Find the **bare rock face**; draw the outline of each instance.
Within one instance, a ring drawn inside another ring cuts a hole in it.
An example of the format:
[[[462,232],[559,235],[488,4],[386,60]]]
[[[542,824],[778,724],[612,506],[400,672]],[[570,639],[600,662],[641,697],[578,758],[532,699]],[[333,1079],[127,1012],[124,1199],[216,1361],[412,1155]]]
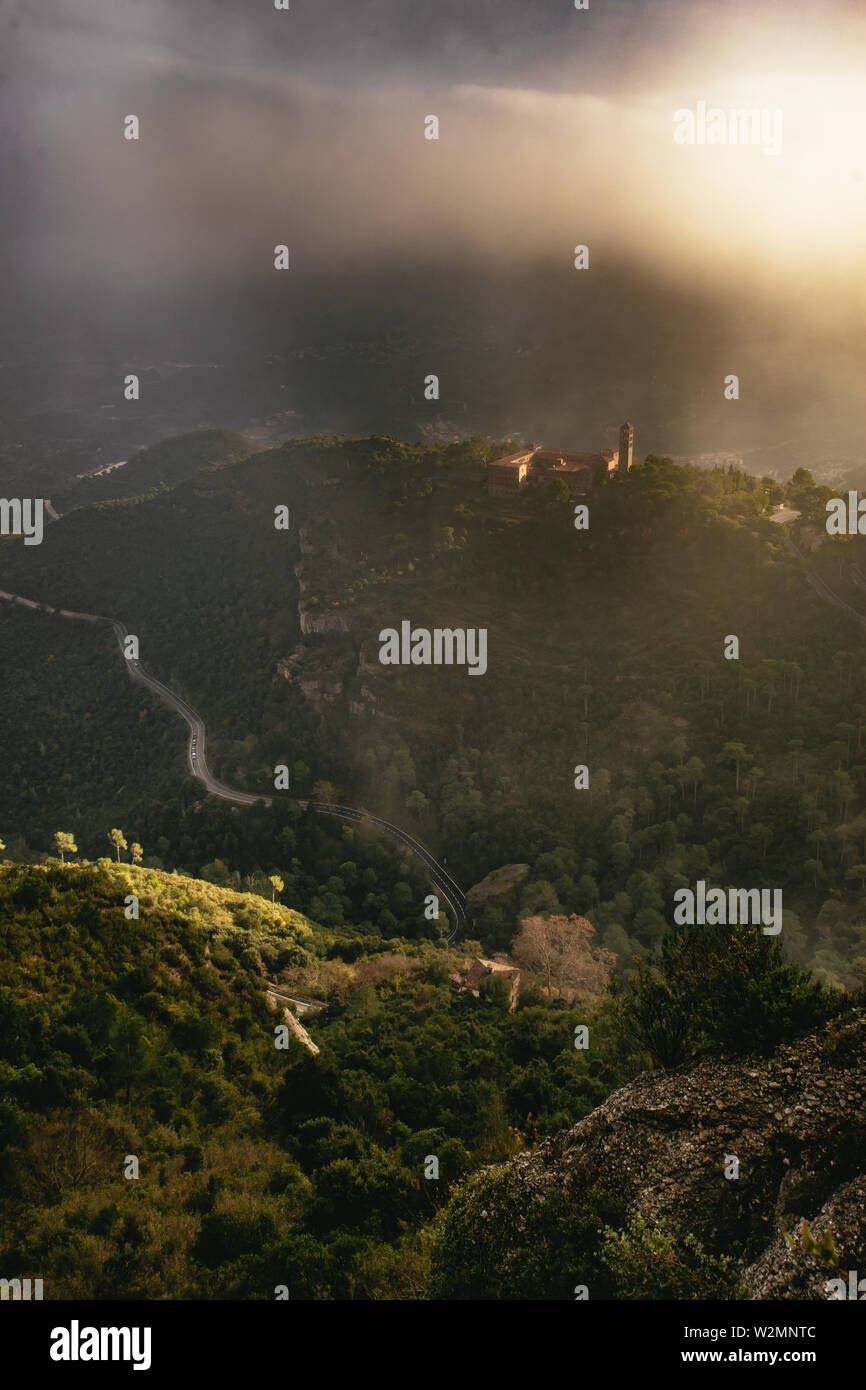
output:
[[[468,890],[467,899],[471,904],[482,905],[489,900],[510,894],[528,877],[530,868],[529,864],[519,864],[515,863],[503,866],[491,872],[483,879]]]
[[[334,631],[345,632],[349,631],[348,621],[344,615],[333,612],[315,615],[306,610],[299,610],[300,631],[304,634],[330,632]]]
[[[293,1012],[285,1004],[282,998],[271,991],[266,991],[266,998],[269,1008],[276,1010],[282,1006],[283,1019],[291,1034],[313,1055],[319,1055],[320,1050]]]
[[[582,1199],[601,1188],[616,1194],[626,1218],[662,1219],[677,1240],[695,1235],[710,1255],[735,1255],[744,1262],[744,1287],[752,1299],[828,1299],[827,1280],[855,1269],[866,1275],[866,1014],[854,1011],[811,1036],[778,1049],[772,1056],[729,1060],[713,1058],[667,1071],[642,1073],[572,1128],[480,1177],[478,1212],[473,1214],[472,1179],[463,1195],[463,1222],[477,1220],[482,1231],[497,1221],[495,1188],[508,1193],[509,1211],[557,1211],[550,1238],[554,1249],[563,1228],[562,1212],[580,1214]],[[509,1237],[503,1238],[509,1218],[502,1216],[499,1267],[507,1265]]]
[[[779,1233],[747,1273],[747,1282],[754,1299],[827,1299],[841,1295],[833,1280],[843,1279],[843,1287],[850,1285],[849,1271],[856,1272],[857,1280],[866,1279],[866,1176],[861,1176],[838,1187],[817,1213],[800,1219],[787,1237]],[[847,1299],[851,1295],[847,1288],[841,1296]]]
[[[357,674],[360,677],[381,672],[381,665],[377,659],[370,661],[362,644],[359,652]]]
[[[329,668],[321,663],[305,644],[300,643],[288,657],[280,660],[276,667],[277,675],[288,680],[296,680],[305,699],[318,709],[324,704],[333,704],[338,701],[344,690],[344,681]]]
[[[295,677],[298,667],[302,665],[305,652],[304,644],[299,644],[289,656],[278,661],[275,672],[283,679],[291,679]]]

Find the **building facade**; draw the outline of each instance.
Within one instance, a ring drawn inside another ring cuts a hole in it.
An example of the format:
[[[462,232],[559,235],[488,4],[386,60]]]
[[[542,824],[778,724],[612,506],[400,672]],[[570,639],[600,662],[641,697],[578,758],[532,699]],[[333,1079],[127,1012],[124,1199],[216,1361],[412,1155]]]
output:
[[[581,453],[544,448],[539,444],[532,444],[508,456],[492,461],[488,465],[488,492],[492,495],[512,495],[531,485],[547,483],[563,477],[571,492],[582,495],[590,491],[598,479],[616,471],[625,472],[632,466],[634,430],[630,422],[626,422],[619,428],[619,450],[605,449],[597,453]]]

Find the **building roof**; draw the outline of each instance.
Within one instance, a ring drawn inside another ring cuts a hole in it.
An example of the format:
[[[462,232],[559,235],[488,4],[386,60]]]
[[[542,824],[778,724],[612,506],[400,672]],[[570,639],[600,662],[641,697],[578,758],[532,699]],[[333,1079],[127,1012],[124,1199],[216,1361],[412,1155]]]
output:
[[[490,461],[487,467],[498,467],[515,468],[529,460],[536,451],[538,446],[533,446],[496,460]]]
[[[542,469],[557,467],[566,469],[603,467],[617,459],[617,451],[609,448],[589,453],[546,448],[536,445],[500,459],[490,461],[488,468],[515,469],[527,462]]]

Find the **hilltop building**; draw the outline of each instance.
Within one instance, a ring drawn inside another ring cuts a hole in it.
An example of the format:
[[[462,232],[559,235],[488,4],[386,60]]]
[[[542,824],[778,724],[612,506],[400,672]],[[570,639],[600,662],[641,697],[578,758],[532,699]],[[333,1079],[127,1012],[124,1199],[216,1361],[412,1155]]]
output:
[[[620,426],[619,437],[619,470],[625,472],[631,468],[633,460],[634,426],[629,422],[625,422]]]
[[[579,453],[545,448],[535,443],[508,456],[492,461],[488,465],[488,492],[492,495],[511,495],[532,484],[547,483],[563,477],[572,493],[581,494],[589,492],[599,478],[615,472],[626,472],[631,468],[633,459],[634,427],[629,421],[620,427],[618,450],[604,449],[597,453]]]

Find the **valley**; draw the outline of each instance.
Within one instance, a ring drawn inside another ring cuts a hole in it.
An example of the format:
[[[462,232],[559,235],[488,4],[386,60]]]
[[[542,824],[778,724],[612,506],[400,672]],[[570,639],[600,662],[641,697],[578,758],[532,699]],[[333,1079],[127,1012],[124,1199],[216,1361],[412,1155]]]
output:
[[[135,496],[133,467],[122,496],[75,506],[47,528],[43,547],[4,543],[0,647],[9,693],[0,710],[9,767],[0,814],[6,845],[7,1007],[48,1029],[49,1051],[18,1041],[8,1053],[6,1170],[14,1174],[7,1258],[47,1269],[55,1295],[103,1297],[118,1259],[138,1296],[259,1298],[270,1279],[302,1298],[570,1297],[574,1266],[597,1297],[622,1297],[651,1245],[677,1251],[689,1297],[736,1297],[810,1275],[762,1252],[749,1209],[722,1255],[711,1240],[696,1257],[702,1197],[687,1197],[665,1226],[642,1226],[644,1208],[597,1184],[581,1200],[590,1216],[563,1253],[557,1203],[540,1215],[538,1273],[505,1206],[498,1221],[512,1254],[494,1283],[468,1253],[465,1221],[491,1170],[505,1194],[516,1158],[616,1099],[635,1074],[713,1055],[759,1057],[857,1017],[866,951],[859,856],[866,665],[855,624],[807,584],[802,561],[823,492],[802,478],[783,491],[800,518],[790,540],[771,519],[777,490],[734,470],[693,470],[653,456],[592,494],[592,529],[576,536],[570,503],[553,491],[519,501],[487,497],[484,464],[506,447],[477,440],[434,447],[378,437],[310,440],[214,461]],[[673,948],[677,906],[695,883],[755,883],[774,906],[770,927],[719,938],[710,913]],[[489,633],[483,668],[378,660],[388,615],[406,611],[412,590],[410,632]],[[52,1143],[79,1152],[85,1123],[98,1147],[88,1179],[59,1178],[59,1207],[46,1186]],[[559,922],[585,933],[588,955],[542,967],[531,935]],[[142,1156],[144,1204],[116,1191],[108,1157],[115,1144]],[[59,1223],[78,1250],[71,1280],[46,1255]],[[736,1011],[744,969],[759,984],[761,1007]],[[49,1077],[26,1103],[15,1076],[30,1067]],[[50,849],[59,826],[69,833],[71,862],[59,866]],[[134,845],[140,864],[106,858],[107,842]],[[650,1024],[658,980],[667,980],[668,1011]],[[132,889],[141,919],[124,924],[122,903]],[[41,1141],[35,1118],[41,1103],[55,1108]],[[291,1014],[279,1047],[270,1039],[284,1008]],[[740,661],[725,660],[728,632],[737,632]],[[29,932],[64,949],[28,950]],[[181,760],[177,715],[188,730]]]

